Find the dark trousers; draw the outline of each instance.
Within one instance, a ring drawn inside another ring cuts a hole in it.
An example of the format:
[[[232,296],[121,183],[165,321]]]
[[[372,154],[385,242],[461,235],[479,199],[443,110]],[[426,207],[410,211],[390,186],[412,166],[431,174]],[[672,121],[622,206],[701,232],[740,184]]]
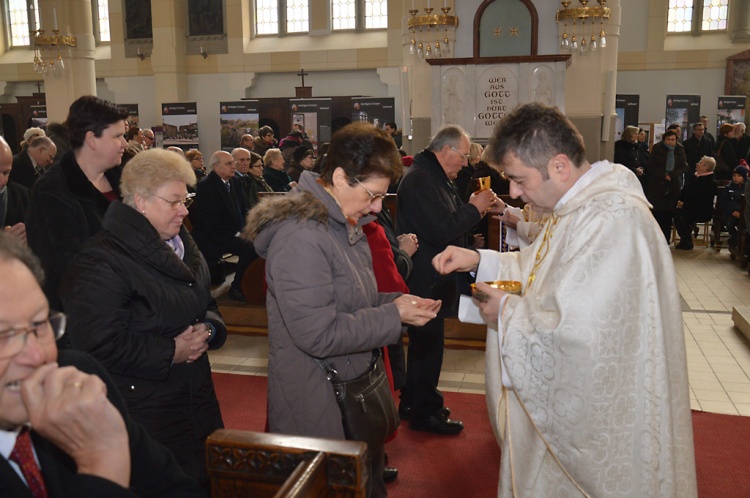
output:
[[[406,385],[406,361],[404,349],[403,337],[401,335],[396,343],[388,346],[389,359],[394,385],[394,390],[400,390]]]
[[[235,289],[240,290],[243,277],[246,269],[258,256],[252,243],[238,237],[234,237],[226,249],[226,252],[239,256],[235,276],[231,285]]]
[[[671,211],[657,211],[652,211],[653,215],[660,227],[665,236],[667,244],[669,244],[671,239],[672,224],[673,220],[674,213]]]
[[[407,366],[406,385],[402,391],[401,402],[412,406],[411,420],[423,420],[432,415],[443,406],[443,396],[437,388],[442,365],[444,350],[444,318],[439,317],[432,320],[422,327],[409,326],[408,330],[409,342],[407,354]]]
[[[370,478],[367,483],[367,498],[385,498],[387,494],[385,483],[383,480],[383,474],[385,466],[385,457],[384,444],[376,448],[368,448],[369,456],[367,461]]]
[[[674,224],[680,239],[680,245],[684,247],[693,247],[693,243],[692,239],[693,233],[693,227],[697,218],[696,213],[690,211],[686,211],[682,209],[678,209],[674,215]]]

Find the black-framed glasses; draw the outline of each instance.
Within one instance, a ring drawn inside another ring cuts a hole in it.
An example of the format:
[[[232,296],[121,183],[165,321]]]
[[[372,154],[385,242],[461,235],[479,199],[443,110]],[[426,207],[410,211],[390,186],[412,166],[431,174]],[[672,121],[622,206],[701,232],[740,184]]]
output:
[[[450,148],[461,156],[468,162],[470,158],[469,154],[465,154],[461,153],[458,149],[453,146],[450,146]]]
[[[382,200],[386,199],[387,193],[376,194],[372,192],[368,189],[355,177],[354,179],[367,193],[370,197],[372,203],[379,199]]]
[[[47,319],[37,322],[33,322],[30,327],[9,329],[0,331],[0,359],[6,359],[14,356],[21,352],[27,341],[28,335],[33,332],[39,342],[45,342],[54,341],[64,336],[67,317],[64,313],[51,311]]]
[[[184,206],[185,208],[189,208],[194,201],[195,193],[188,193],[185,199],[180,199],[171,201],[160,196],[155,196],[158,198],[168,203],[173,210],[178,210],[180,206]]]

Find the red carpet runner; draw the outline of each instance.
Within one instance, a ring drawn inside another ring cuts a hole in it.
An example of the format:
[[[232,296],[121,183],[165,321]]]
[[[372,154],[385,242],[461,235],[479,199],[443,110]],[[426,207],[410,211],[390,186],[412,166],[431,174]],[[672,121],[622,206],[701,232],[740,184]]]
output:
[[[399,468],[399,477],[396,482],[388,486],[389,496],[395,498],[444,498],[455,497],[485,498],[496,497],[500,452],[489,424],[484,395],[449,393],[445,394],[445,401],[457,418],[465,422],[466,428],[459,436],[448,437],[410,431],[404,422],[397,438],[386,446],[391,465]],[[750,496],[750,418],[701,412],[693,412],[699,497],[745,498]],[[266,392],[267,378],[263,377],[213,373],[213,377],[226,428],[263,431],[265,424]]]

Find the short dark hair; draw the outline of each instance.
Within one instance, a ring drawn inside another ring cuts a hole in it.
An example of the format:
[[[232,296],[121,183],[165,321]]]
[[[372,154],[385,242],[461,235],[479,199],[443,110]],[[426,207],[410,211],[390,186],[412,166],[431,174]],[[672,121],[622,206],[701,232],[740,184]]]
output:
[[[0,231],[0,260],[9,261],[18,260],[29,269],[41,287],[44,281],[44,273],[38,258],[28,247],[13,236]]]
[[[384,126],[388,126],[394,130],[397,130],[397,124],[394,122],[386,122]]]
[[[523,163],[540,171],[545,179],[548,178],[547,164],[551,158],[558,154],[565,154],[577,168],[585,162],[585,147],[582,137],[574,125],[558,108],[536,103],[530,103],[517,107],[500,121],[496,127],[490,140],[486,156],[491,163],[502,166],[508,154],[514,155]]]
[[[327,184],[332,184],[333,172],[340,167],[348,177],[351,185],[356,184],[355,179],[363,181],[372,177],[381,177],[388,178],[392,183],[400,178],[403,170],[403,166],[396,148],[395,144],[385,132],[368,123],[356,122],[343,127],[333,135],[327,155],[325,166],[320,176]]]
[[[128,141],[133,140],[137,135],[140,130],[141,129],[137,126],[130,126],[130,128],[129,128],[126,136]]]
[[[681,124],[677,123],[671,123],[667,128],[667,130],[674,130],[678,128],[681,128]]]
[[[258,133],[260,137],[264,137],[268,135],[268,134],[272,134],[274,133],[273,129],[270,126],[267,125],[263,126],[259,129]]]
[[[78,149],[82,147],[87,132],[92,131],[95,137],[100,137],[104,129],[117,122],[127,119],[128,115],[128,111],[110,102],[91,95],[81,97],[71,104],[66,122],[67,126],[70,131],[70,138],[72,149]]]
[[[704,126],[702,122],[699,121],[699,122],[693,124],[692,127],[693,130],[696,130],[697,127],[702,127]]]
[[[673,130],[675,129],[668,129],[663,135],[662,140],[664,140],[669,137],[672,136],[677,137],[678,139],[678,135],[676,131]]]

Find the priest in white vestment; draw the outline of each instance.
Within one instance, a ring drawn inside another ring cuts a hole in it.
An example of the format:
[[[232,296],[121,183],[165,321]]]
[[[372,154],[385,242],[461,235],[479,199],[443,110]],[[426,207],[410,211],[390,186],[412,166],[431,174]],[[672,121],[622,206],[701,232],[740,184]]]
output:
[[[477,270],[477,288],[490,295],[489,301],[464,303],[463,315],[487,321],[486,390],[490,417],[502,448],[498,497],[696,497],[697,493],[686,358],[679,294],[671,255],[636,176],[627,168],[607,161],[587,163],[582,138],[570,121],[555,108],[528,103],[502,119],[490,143],[490,158],[510,179],[510,194],[549,214],[549,219],[531,246],[519,252],[472,251],[451,246],[432,260],[439,273]],[[510,295],[480,283],[495,280],[522,281],[522,296]]]

